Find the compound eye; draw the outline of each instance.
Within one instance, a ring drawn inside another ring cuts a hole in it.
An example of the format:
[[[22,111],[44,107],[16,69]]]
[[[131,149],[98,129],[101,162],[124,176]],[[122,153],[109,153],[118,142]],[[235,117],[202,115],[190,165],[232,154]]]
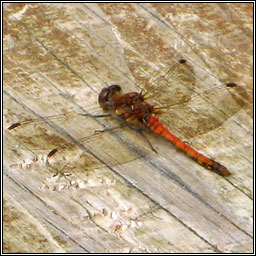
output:
[[[109,91],[113,93],[120,92],[121,91],[121,87],[118,85],[109,85],[111,86],[107,87]]]
[[[102,108],[106,110],[111,109],[112,102],[113,96],[121,91],[121,87],[118,85],[110,85],[110,86],[103,88],[100,94],[99,93],[98,101]]]
[[[101,106],[109,100],[108,98],[109,92],[108,88],[106,87],[107,88],[103,88],[99,95],[98,100],[98,101]]]

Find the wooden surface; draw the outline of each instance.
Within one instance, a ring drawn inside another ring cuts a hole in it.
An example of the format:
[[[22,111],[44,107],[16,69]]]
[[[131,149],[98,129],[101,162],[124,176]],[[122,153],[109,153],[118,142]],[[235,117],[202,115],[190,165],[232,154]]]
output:
[[[208,86],[232,82],[243,86],[244,92],[239,101],[229,101],[220,97],[225,111],[225,118],[218,117],[204,124],[191,122],[191,134],[181,128],[180,135],[201,152],[223,163],[233,174],[227,178],[221,177],[201,167],[169,144],[153,135],[146,135],[157,150],[158,154],[152,153],[147,144],[136,132],[125,129],[95,135],[88,140],[84,149],[71,147],[50,159],[50,165],[46,166],[45,155],[59,143],[77,142],[82,137],[88,136],[96,130],[115,126],[115,121],[81,116],[61,122],[57,119],[50,119],[50,126],[43,122],[4,133],[4,161],[3,165],[4,201],[4,252],[116,252],[227,253],[253,252],[252,191],[253,186],[252,117],[252,4],[61,4],[34,4],[4,3],[4,128],[15,122],[31,118],[37,118],[64,113],[68,111],[100,113],[96,96],[105,85],[120,84],[127,91],[139,90],[143,85],[154,83],[154,78],[161,75],[176,61],[182,58],[186,59],[191,67],[195,90],[207,90]],[[173,129],[180,118],[174,117]],[[208,105],[199,107],[207,113]],[[163,116],[165,124],[172,122]],[[184,117],[190,122],[189,116]]]

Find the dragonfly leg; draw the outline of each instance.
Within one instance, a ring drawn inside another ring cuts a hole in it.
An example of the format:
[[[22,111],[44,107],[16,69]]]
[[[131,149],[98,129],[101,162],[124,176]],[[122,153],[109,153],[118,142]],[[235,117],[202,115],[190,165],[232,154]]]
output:
[[[158,154],[157,150],[154,148],[149,140],[145,135],[143,132],[143,130],[139,131],[139,132],[146,142],[147,142],[151,149],[153,151],[157,154]]]
[[[102,133],[107,131],[111,131],[116,129],[120,129],[122,127],[120,126],[115,126],[117,127],[105,128],[101,130],[95,130],[94,133]]]
[[[105,117],[109,117],[112,115],[109,113],[99,114],[95,115],[87,113],[79,113],[79,115],[92,117],[97,118]]]

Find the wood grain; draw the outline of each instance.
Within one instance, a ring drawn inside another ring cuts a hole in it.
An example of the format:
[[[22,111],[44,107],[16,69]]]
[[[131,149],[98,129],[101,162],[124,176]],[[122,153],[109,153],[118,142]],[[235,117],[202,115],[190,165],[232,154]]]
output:
[[[199,150],[224,164],[233,173],[229,178],[223,178],[201,167],[169,144],[153,135],[147,135],[159,154],[150,153],[147,143],[134,131],[124,129],[110,133],[93,135],[84,148],[72,147],[50,160],[50,166],[46,166],[45,155],[59,143],[79,143],[79,138],[91,135],[95,130],[116,126],[115,121],[80,116],[62,121],[53,118],[49,121],[27,126],[24,130],[15,129],[4,133],[4,252],[67,252],[71,253],[130,252],[203,253],[209,252],[236,253],[252,253],[253,240],[252,209],[253,152],[252,121],[252,15],[253,5],[248,3],[218,4],[109,4],[48,3],[38,4],[4,3],[4,87],[4,129],[15,122],[33,118],[39,118],[74,111],[80,113],[100,113],[96,96],[105,85],[119,84],[127,91],[137,90],[146,84],[154,84],[154,78],[160,76],[176,61],[182,58],[186,59],[192,68],[195,88],[199,93],[214,85],[233,82],[243,86],[244,90],[236,105],[230,104],[230,111],[222,123],[191,124],[191,129],[180,131],[180,135]],[[172,126],[172,121],[163,117],[163,122]],[[192,128],[200,130],[198,134],[192,133]],[[229,103],[222,99],[225,109]]]

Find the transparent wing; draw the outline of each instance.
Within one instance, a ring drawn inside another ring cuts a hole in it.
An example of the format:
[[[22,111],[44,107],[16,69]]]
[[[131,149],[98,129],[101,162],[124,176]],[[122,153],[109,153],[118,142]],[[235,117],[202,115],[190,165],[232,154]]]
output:
[[[34,156],[41,155],[48,156],[49,165],[55,169],[59,170],[66,166],[69,170],[74,168],[83,170],[105,166],[111,167],[132,161],[152,152],[146,142],[137,138],[141,135],[127,127],[95,133],[95,129],[100,130],[105,129],[104,125],[98,122],[97,118],[87,115],[83,115],[72,112],[61,116],[53,116],[43,120],[39,119],[26,121],[18,126],[7,131],[4,136],[5,141],[5,145],[8,145],[10,152],[19,154],[22,151],[30,151]],[[50,126],[47,122],[51,122]],[[80,126],[78,129],[77,124]]]
[[[208,84],[210,85],[200,85],[200,80],[195,75],[193,67],[186,61],[182,59],[174,63],[165,74],[152,81],[152,85],[147,85],[145,90],[146,98],[160,109],[162,114],[159,117],[167,127],[177,135],[184,139],[188,139],[197,135],[206,133],[209,131],[218,127],[240,110],[242,107],[246,107],[250,100],[249,94],[246,90],[244,86],[233,83],[229,83],[220,85]]]
[[[203,134],[218,127],[223,124],[226,120],[230,118],[236,113],[243,107],[245,106],[248,101],[247,93],[243,87],[238,85],[234,87],[230,88],[225,85],[220,86],[210,90],[198,95],[192,96],[190,100],[183,103],[173,105],[167,108],[162,116],[160,116],[164,121],[167,126],[172,128],[175,132],[181,136],[186,139],[193,137],[197,135]]]

